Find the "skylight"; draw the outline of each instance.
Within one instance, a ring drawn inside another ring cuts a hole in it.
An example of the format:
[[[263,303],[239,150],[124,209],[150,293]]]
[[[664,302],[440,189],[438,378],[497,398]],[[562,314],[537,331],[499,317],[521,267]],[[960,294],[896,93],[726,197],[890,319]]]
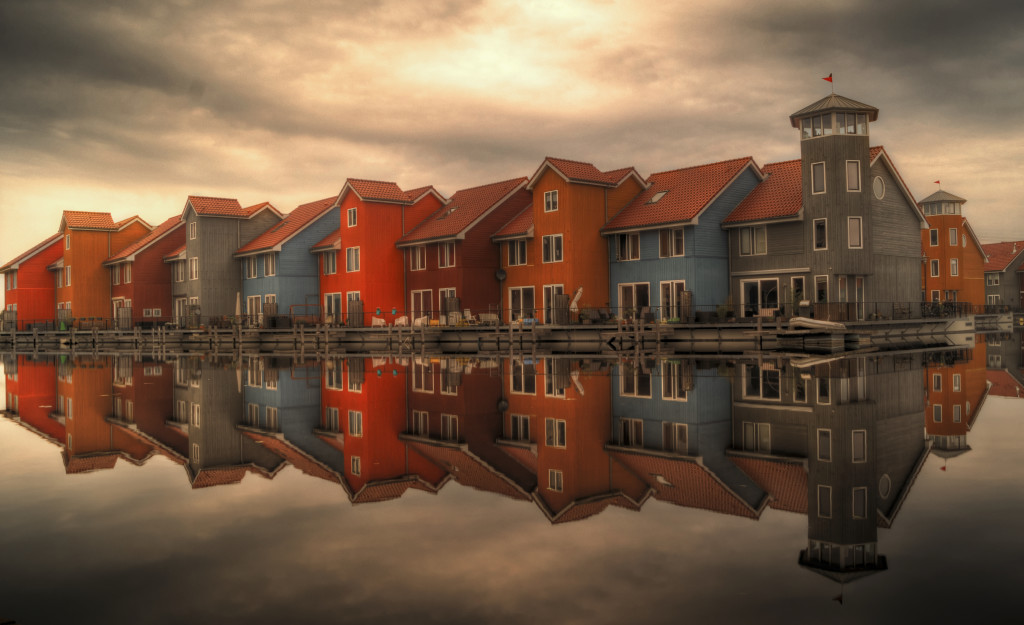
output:
[[[666,195],[669,192],[667,191],[660,191],[656,193],[652,196],[650,200],[648,200],[647,204],[652,204],[656,203]]]

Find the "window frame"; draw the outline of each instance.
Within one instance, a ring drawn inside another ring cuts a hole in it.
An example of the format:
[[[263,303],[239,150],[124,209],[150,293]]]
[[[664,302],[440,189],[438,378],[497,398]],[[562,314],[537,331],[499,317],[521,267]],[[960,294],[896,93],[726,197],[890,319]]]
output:
[[[929,246],[934,247],[938,246],[939,242],[938,233],[938,228],[930,228],[929,231]]]
[[[811,175],[810,179],[811,189],[811,194],[816,195],[825,194],[827,191],[826,170],[825,161],[811,163]],[[821,184],[820,189],[817,186],[817,180],[816,171],[820,169]]]
[[[197,221],[190,221],[188,225],[189,240],[197,240]]]
[[[859,160],[846,160],[846,169],[847,183],[846,187],[847,192],[856,192],[858,193],[862,191],[861,176],[861,164]],[[851,165],[854,165],[856,170],[855,175],[855,185],[853,184],[854,180],[851,176]]]
[[[959,276],[959,259],[955,258],[950,258],[950,276],[955,277]]]
[[[564,419],[549,418],[545,418],[545,446],[548,447],[563,449],[567,447],[567,421]]]
[[[738,244],[740,256],[754,256],[767,254],[767,225],[761,225],[759,226],[750,226],[739,228],[739,237]],[[746,238],[749,244],[749,251],[744,252],[744,239]],[[763,242],[763,247],[762,251],[758,251],[758,241]]]
[[[940,259],[930,259],[930,277],[940,277],[941,268]]]
[[[358,220],[357,211],[357,207],[351,207],[346,210],[347,220],[347,227],[351,228],[357,226]]]
[[[564,261],[563,233],[556,234],[544,235],[542,238],[542,263],[547,264],[560,263]]]
[[[828,251],[828,231],[827,218],[815,218],[812,223],[812,249],[815,251]],[[819,243],[819,222],[821,225],[821,240]]]
[[[426,270],[426,245],[418,245],[410,248],[410,271],[422,271]]]
[[[199,257],[192,257],[188,259],[189,268],[188,272],[190,281],[199,279]]]
[[[668,228],[659,230],[659,258],[664,258],[681,257],[685,256],[685,232],[683,228]]]
[[[848,249],[864,249],[863,228],[863,218],[859,216],[848,216]],[[857,244],[854,244],[853,239],[853,234],[856,233],[857,240]],[[857,227],[853,227],[855,223]]]
[[[833,457],[831,429],[825,428],[817,428],[816,432],[817,448],[817,460],[820,462],[832,462]]]
[[[640,260],[640,238],[639,233],[625,233],[617,235],[616,240],[616,258],[617,262],[628,262]]]
[[[867,429],[857,429],[851,431],[851,462],[858,464],[867,462],[868,453],[867,446]],[[858,435],[860,438],[860,443],[858,443]]]
[[[354,273],[360,271],[360,245],[346,248],[345,268],[347,273]],[[354,269],[353,266],[353,258],[354,260]]]
[[[362,411],[350,409],[347,412],[348,416],[347,421],[347,435],[354,437],[363,437],[363,416]]]
[[[558,190],[549,190],[544,193],[544,213],[557,212],[558,210]]]
[[[506,254],[507,266],[523,266],[527,264],[527,260],[526,256],[527,250],[527,242],[524,238],[519,240],[512,240],[507,242],[507,249]]]
[[[438,244],[438,268],[446,268],[455,267],[457,262],[456,255],[456,245],[454,241],[447,241]]]
[[[264,254],[264,276],[268,277],[277,276],[276,265],[276,255],[272,252]]]

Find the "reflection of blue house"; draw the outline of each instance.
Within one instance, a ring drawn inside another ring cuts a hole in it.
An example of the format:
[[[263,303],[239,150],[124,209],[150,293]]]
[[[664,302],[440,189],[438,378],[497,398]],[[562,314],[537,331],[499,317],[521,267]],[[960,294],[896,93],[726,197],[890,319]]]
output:
[[[758,517],[768,501],[768,495],[726,457],[732,434],[731,386],[728,378],[718,376],[717,369],[699,369],[700,363],[688,360],[622,363],[613,374],[612,383],[613,436],[607,450],[616,461],[628,467],[651,486],[654,498],[672,503],[754,518]]]
[[[340,210],[335,203],[336,198],[332,197],[298,206],[280,222],[235,252],[235,257],[242,260],[242,309],[244,313],[258,319],[263,313],[285,315],[317,314],[319,299],[319,270],[317,258],[309,249],[326,236],[340,227]]]
[[[751,157],[653,174],[647,180],[648,187],[607,223],[601,232],[608,238],[610,265],[610,294],[612,307],[629,315],[647,307],[660,318],[686,321],[693,318],[695,310],[706,311],[726,302],[729,294],[728,238],[720,223],[764,177]]]

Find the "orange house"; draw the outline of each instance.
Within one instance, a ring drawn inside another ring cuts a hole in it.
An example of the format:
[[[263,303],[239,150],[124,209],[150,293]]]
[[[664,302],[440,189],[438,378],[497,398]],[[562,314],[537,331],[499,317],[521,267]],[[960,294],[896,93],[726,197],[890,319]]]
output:
[[[566,294],[575,299],[576,307],[609,307],[608,244],[600,232],[601,228],[647,186],[633,167],[606,172],[599,171],[593,164],[547,157],[525,187],[533,193],[533,203],[491,237],[501,244],[500,258],[506,278],[501,296],[506,322],[530,317],[547,323],[554,322],[553,304],[556,296]]]
[[[63,238],[61,234],[55,234],[2,266],[0,272],[4,277],[4,289],[5,311],[3,329],[10,330],[14,324],[19,329],[28,329],[37,323],[45,326],[54,320],[55,301],[54,296],[55,291],[53,279],[46,267],[62,256]]]
[[[137,215],[115,223],[109,213],[74,211],[64,211],[59,230],[64,240],[63,256],[47,267],[55,273],[57,317],[59,321],[84,318],[111,319],[114,315],[111,303],[111,281],[109,272],[103,263],[109,258],[150,233],[154,229]]]
[[[927,403],[925,417],[925,430],[933,444],[932,453],[947,459],[961,454],[969,450],[966,438],[989,391],[987,380],[987,353],[985,337],[979,334],[976,339],[974,348],[967,353],[965,358],[959,359],[952,364],[940,363],[931,364],[925,367],[925,383],[927,391]]]
[[[961,302],[978,306],[985,305],[984,265],[988,260],[981,244],[967,220],[962,215],[962,206],[967,200],[940,190],[921,201],[920,205],[928,223],[928,230],[922,230],[922,249],[925,260],[922,269],[922,289],[925,302]]]

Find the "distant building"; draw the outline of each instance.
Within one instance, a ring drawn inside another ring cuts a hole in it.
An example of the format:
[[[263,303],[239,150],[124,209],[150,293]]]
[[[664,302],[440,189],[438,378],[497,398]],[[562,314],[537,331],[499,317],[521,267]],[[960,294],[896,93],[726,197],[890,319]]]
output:
[[[962,215],[962,206],[966,200],[941,189],[919,202],[929,226],[928,230],[922,232],[922,247],[924,259],[922,270],[922,282],[923,302],[959,302],[979,306],[985,305],[985,290],[983,268],[987,260],[984,250],[969,223]]]
[[[184,223],[176,216],[166,220],[144,237],[103,262],[110,269],[111,309],[117,316],[114,321],[123,329],[139,323],[146,324],[164,323],[172,318],[172,304],[171,293],[172,267],[162,261],[164,256],[182,246],[185,240]]]
[[[28,329],[32,326],[48,327],[55,319],[55,280],[46,267],[62,257],[64,245],[64,236],[58,232],[0,267],[0,272],[4,278],[5,309],[2,314],[3,319],[2,328],[6,330],[13,329]]]
[[[1024,241],[1011,241],[983,245],[988,261],[984,266],[986,303],[987,305],[1018,310],[1024,310]]]

